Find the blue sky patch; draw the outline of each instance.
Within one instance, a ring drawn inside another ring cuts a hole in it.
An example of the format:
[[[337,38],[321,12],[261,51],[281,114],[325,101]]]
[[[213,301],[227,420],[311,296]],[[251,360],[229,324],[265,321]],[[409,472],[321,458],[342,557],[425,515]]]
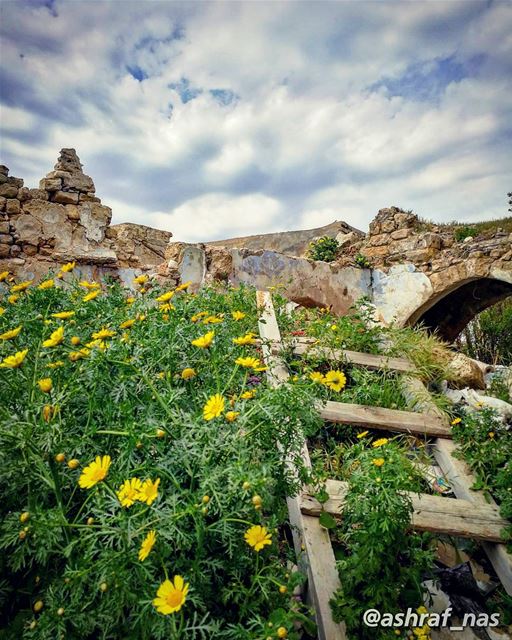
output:
[[[463,62],[458,61],[454,55],[445,58],[419,62],[408,66],[404,74],[396,78],[384,78],[370,87],[370,90],[385,88],[390,97],[397,96],[416,101],[437,101],[444,93],[446,89],[450,84],[459,82],[465,78],[475,76],[486,57],[482,54]]]
[[[216,101],[222,106],[227,106],[239,100],[239,96],[231,90],[225,89],[213,89],[209,91],[209,92]]]

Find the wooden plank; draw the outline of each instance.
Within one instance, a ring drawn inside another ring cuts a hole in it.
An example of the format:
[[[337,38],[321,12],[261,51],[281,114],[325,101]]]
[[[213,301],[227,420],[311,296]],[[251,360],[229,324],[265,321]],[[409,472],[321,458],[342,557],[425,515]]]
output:
[[[497,505],[476,505],[468,501],[425,494],[407,493],[412,501],[413,511],[411,526],[416,530],[494,542],[502,541],[501,532],[508,522],[501,517]],[[327,479],[326,488],[330,498],[323,506],[323,510],[336,516],[342,516],[345,501],[345,497],[348,490],[348,483]],[[301,495],[300,505],[302,512],[310,516],[319,516],[322,510],[322,506],[310,493]]]
[[[497,505],[492,498],[487,499],[483,492],[470,490],[476,479],[464,461],[458,459],[453,456],[456,449],[455,443],[445,440],[437,440],[434,446],[434,454],[438,463],[457,497],[468,501],[475,507],[486,504]],[[483,547],[507,593],[512,596],[512,554],[508,553],[505,545],[488,543],[484,542]]]
[[[414,373],[416,369],[412,362],[403,358],[363,353],[355,351],[316,346],[310,343],[305,343],[298,340],[292,340],[294,354],[307,357],[320,358],[333,361],[343,361],[370,369],[375,370],[387,370],[405,373]]]
[[[418,413],[361,405],[328,401],[321,409],[321,415],[324,420],[337,423],[369,428],[407,433],[422,436],[436,436],[444,438],[451,438],[451,429],[438,418]]]
[[[474,483],[476,479],[465,462],[454,457],[456,446],[453,441],[438,438],[434,443],[434,455],[447,481],[451,486],[457,498],[468,501],[473,505],[479,506],[492,504],[496,504],[492,499],[488,500],[482,492],[474,491],[470,488]],[[507,594],[512,595],[512,554],[508,553],[505,545],[483,542],[482,545]],[[440,417],[441,413],[439,408],[434,405],[427,390],[422,382],[415,378],[406,377],[403,381],[404,391],[410,398],[416,399],[417,405],[425,414]],[[448,426],[448,420],[444,417],[445,422]]]
[[[320,526],[318,518],[310,517],[302,513],[300,509],[299,496],[287,497],[289,518],[292,528],[295,551],[301,565],[305,564],[308,576],[308,596],[315,608],[319,640],[346,640],[345,624],[333,622],[329,601],[340,585],[334,554],[327,531]],[[261,318],[265,322],[259,322],[259,329],[262,340],[263,359],[268,367],[267,376],[271,385],[275,387],[288,380],[288,372],[278,355],[272,352],[270,342],[280,343],[280,332],[269,292],[257,291],[257,303],[262,313]],[[311,467],[306,440],[302,444],[302,457],[305,465]],[[292,459],[287,455],[285,462],[290,470],[296,472]]]

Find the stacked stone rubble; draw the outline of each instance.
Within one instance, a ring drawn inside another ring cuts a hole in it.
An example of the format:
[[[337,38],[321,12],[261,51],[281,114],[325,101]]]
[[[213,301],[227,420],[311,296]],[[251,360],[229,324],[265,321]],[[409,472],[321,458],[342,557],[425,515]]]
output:
[[[159,263],[163,258],[166,246],[172,234],[137,225],[110,226],[112,211],[97,197],[94,183],[91,177],[83,173],[82,165],[74,149],[62,149],[55,167],[40,181],[38,189],[29,189],[23,186],[23,179],[10,176],[7,167],[0,166],[0,260],[8,261],[2,268],[29,273],[42,273],[56,262],[76,260],[79,264],[113,268],[148,268]]]
[[[410,263],[429,275],[445,272],[450,268],[470,261],[481,265],[481,270],[485,271],[488,266],[503,267],[510,271],[510,263],[512,259],[512,235],[498,229],[474,238],[468,238],[464,241],[457,241],[451,226],[439,225],[423,222],[413,213],[404,211],[396,207],[381,209],[370,225],[366,240],[360,247],[361,253],[368,258],[373,266],[384,269],[400,263]]]

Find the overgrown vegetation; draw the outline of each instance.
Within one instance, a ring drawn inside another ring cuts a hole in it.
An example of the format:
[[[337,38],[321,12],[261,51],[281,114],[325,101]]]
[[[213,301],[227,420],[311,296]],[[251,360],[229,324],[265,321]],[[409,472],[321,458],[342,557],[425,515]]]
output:
[[[317,260],[327,262],[332,262],[337,258],[340,247],[338,241],[334,238],[328,236],[324,236],[310,243],[308,253],[308,257],[313,260]]]
[[[482,406],[477,412],[461,411],[460,416],[454,419],[452,431],[454,439],[457,443],[462,455],[476,476],[475,490],[481,490],[493,496],[500,505],[500,514],[507,519],[512,520],[512,433],[509,427],[500,420],[494,410],[485,407],[482,402]],[[512,524],[507,530],[509,536],[512,536]]]
[[[457,346],[471,357],[487,363],[512,366],[512,296],[494,305],[477,316],[469,323],[458,338]]]
[[[345,621],[352,637],[362,638],[396,638],[394,629],[373,629],[363,624],[363,612],[370,608],[388,612],[404,611],[409,607],[416,608],[422,603],[423,593],[421,584],[425,573],[431,570],[433,563],[433,554],[429,544],[429,536],[409,532],[412,509],[411,499],[403,490],[418,491],[421,483],[414,470],[404,457],[402,446],[385,438],[376,439],[370,444],[363,435],[360,442],[346,452],[343,469],[349,484],[341,526],[335,535],[342,545],[338,549],[338,565],[342,578],[341,587],[332,602],[335,618]],[[427,629],[417,629],[415,635],[427,636]]]
[[[349,638],[391,639],[396,636],[394,630],[365,627],[361,614],[369,608],[393,612],[422,607],[425,595],[421,583],[435,574],[435,537],[410,531],[411,503],[405,491],[430,493],[432,481],[422,477],[423,470],[433,463],[427,440],[380,431],[374,433],[348,425],[326,423],[309,440],[316,497],[322,504],[329,498],[324,486],[327,479],[344,481],[348,490],[342,518],[338,523],[324,510],[321,523],[330,530],[340,573],[341,588],[331,602],[335,617],[346,622]],[[381,328],[373,322],[371,305],[361,300],[352,315],[337,319],[326,309],[298,310],[292,317],[280,316],[279,323],[285,330],[285,358],[296,384],[313,387],[318,398],[395,408],[409,408],[401,392],[402,376],[385,370],[369,371],[333,357],[333,349],[346,349],[369,353],[406,357],[414,363],[418,374],[432,390],[451,374],[448,365],[454,355],[447,345],[420,328]],[[491,492],[502,505],[502,516],[510,518],[510,501],[512,482],[509,459],[512,446],[507,429],[492,416],[492,412],[485,411],[464,424],[465,434],[458,439],[469,462],[474,458],[476,471],[480,480],[476,487]],[[292,342],[307,337],[316,339],[303,357],[293,353]],[[453,418],[456,411],[445,396],[433,394],[433,400]],[[508,607],[500,589],[490,605],[490,610],[497,606],[503,618]],[[415,637],[429,639],[431,630],[425,628],[409,630]],[[454,430],[459,435],[460,423],[455,419]]]
[[[300,430],[316,430],[319,420],[306,390],[287,385],[274,390],[267,388],[254,336],[258,332],[254,290],[243,288],[220,292],[210,287],[193,296],[182,291],[148,290],[143,278],[138,280],[138,293],[132,294],[113,283],[95,284],[75,280],[70,272],[41,283],[8,283],[3,273],[0,325],[0,549],[2,638],[66,639],[251,638],[298,638],[296,623],[312,631],[306,608],[290,595],[303,576],[287,566],[295,558],[284,534],[287,516],[285,496],[297,489],[297,480],[287,474],[278,444],[299,463]]]

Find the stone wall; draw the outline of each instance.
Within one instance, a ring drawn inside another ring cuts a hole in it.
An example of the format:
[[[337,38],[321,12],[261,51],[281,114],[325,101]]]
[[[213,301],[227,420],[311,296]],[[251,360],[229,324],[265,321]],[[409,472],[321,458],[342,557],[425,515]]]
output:
[[[512,294],[512,235],[499,230],[460,242],[455,241],[453,228],[421,222],[414,214],[393,207],[379,211],[365,238],[351,232],[341,238],[342,252],[339,259],[334,263],[317,262],[268,250],[253,250],[249,248],[233,248],[209,244],[170,243],[166,255],[166,262],[158,267],[158,273],[163,278],[191,280],[196,288],[203,282],[214,281],[248,282],[260,288],[279,285],[283,293],[292,300],[306,306],[331,306],[336,313],[345,314],[362,295],[370,298],[376,307],[377,319],[385,324],[412,324],[421,320],[451,341],[472,317],[488,306]]]
[[[91,177],[83,173],[82,165],[74,149],[62,149],[55,167],[40,182],[38,188],[30,189],[24,186],[23,180],[9,175],[7,167],[0,165],[0,269],[25,273],[27,277],[42,274],[57,263],[75,260],[81,265],[111,273],[121,269],[149,269],[163,260],[166,246],[173,234],[143,226],[130,224],[110,226],[112,211],[96,196],[94,183]]]
[[[323,236],[335,238],[342,242],[349,236],[351,240],[364,239],[365,234],[342,221],[336,221],[325,226],[313,229],[282,232],[248,236],[216,241],[206,243],[210,247],[223,247],[228,249],[237,248],[243,248],[255,251],[261,250],[272,251],[295,257],[306,257],[311,242]]]

